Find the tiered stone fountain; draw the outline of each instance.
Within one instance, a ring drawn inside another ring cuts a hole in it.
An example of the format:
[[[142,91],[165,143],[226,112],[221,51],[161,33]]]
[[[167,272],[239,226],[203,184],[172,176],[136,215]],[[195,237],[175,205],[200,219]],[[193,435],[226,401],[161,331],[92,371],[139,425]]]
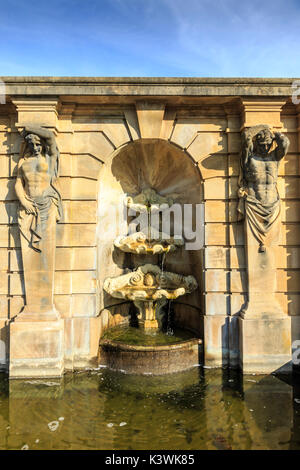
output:
[[[134,272],[112,279],[105,280],[104,288],[109,294],[116,298],[132,300],[139,311],[138,319],[140,325],[146,329],[151,328],[158,328],[161,323],[161,310],[168,300],[172,300],[178,297],[191,292],[197,288],[197,282],[193,276],[184,276],[168,272],[164,272],[157,265],[147,264],[138,268]]]
[[[128,300],[132,300],[139,311],[138,317],[140,325],[147,329],[161,326],[162,307],[170,300],[174,300],[180,296],[193,292],[198,287],[196,279],[192,276],[186,276],[164,271],[162,261],[162,267],[150,264],[139,267],[133,272],[113,278],[108,278],[104,283],[104,290],[113,297]],[[162,254],[164,261],[165,254],[183,246],[185,241],[180,237],[171,237],[151,227],[151,218],[155,212],[160,212],[173,204],[173,200],[159,195],[152,189],[148,189],[133,198],[129,197],[126,200],[127,207],[141,213],[148,213],[147,233],[140,231],[128,236],[122,236],[116,239],[115,246],[125,252],[137,254],[146,254],[153,255]]]
[[[132,272],[115,277],[106,279],[103,286],[105,291],[113,297],[132,301],[138,310],[138,326],[149,334],[162,330],[164,312],[163,307],[169,302],[196,290],[198,286],[196,279],[191,275],[186,276],[164,270],[165,257],[167,253],[172,252],[184,246],[184,240],[180,237],[170,236],[151,226],[151,219],[154,214],[158,215],[173,204],[173,200],[159,195],[155,190],[149,188],[134,197],[127,197],[125,203],[128,209],[133,209],[135,213],[146,214],[146,223],[141,231],[117,238],[114,243],[115,247],[125,252],[134,254],[161,255],[161,266],[150,264],[140,266]],[[162,346],[151,346],[139,345],[134,347],[124,344],[117,344],[113,341],[100,341],[100,361],[104,361],[114,368],[121,368],[130,372],[153,373],[160,374],[185,369],[198,362],[198,353],[199,339],[180,342],[177,337],[176,344],[170,344]],[[172,334],[170,327],[166,332]],[[161,358],[164,357],[163,365]]]

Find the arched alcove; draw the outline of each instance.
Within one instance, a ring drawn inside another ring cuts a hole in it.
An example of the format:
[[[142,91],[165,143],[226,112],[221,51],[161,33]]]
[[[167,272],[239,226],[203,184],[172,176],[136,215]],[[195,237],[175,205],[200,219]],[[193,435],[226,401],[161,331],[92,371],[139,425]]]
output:
[[[159,264],[158,255],[139,255],[124,253],[114,247],[114,240],[118,235],[127,233],[127,220],[124,214],[124,206],[123,201],[125,195],[133,196],[148,188],[153,188],[160,196],[170,197],[182,208],[183,218],[187,204],[192,215],[192,229],[196,229],[196,214],[198,210],[197,221],[197,230],[203,230],[199,216],[203,199],[202,179],[198,166],[187,152],[175,145],[160,139],[141,139],[125,145],[114,152],[109,162],[103,166],[100,175],[99,187],[97,236],[98,260],[99,312],[108,312],[116,316],[128,314],[129,306],[103,292],[103,282],[108,277],[115,277],[146,263]],[[202,299],[202,282],[203,273],[201,244],[195,249],[180,248],[174,252],[168,253],[165,259],[165,270],[184,275],[193,275],[197,280],[199,288],[194,293],[179,298],[175,305],[175,312],[179,322],[193,329],[199,329]],[[183,228],[182,234],[185,238],[186,233]],[[198,233],[198,239],[202,235]]]

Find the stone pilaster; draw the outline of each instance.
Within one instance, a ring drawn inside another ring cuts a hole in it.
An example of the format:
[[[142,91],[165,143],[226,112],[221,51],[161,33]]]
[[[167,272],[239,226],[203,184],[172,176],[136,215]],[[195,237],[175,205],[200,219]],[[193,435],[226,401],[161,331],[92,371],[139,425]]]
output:
[[[26,239],[21,234],[21,240],[26,302],[24,310],[11,320],[9,327],[10,337],[9,372],[10,378],[43,376],[48,377],[58,377],[63,374],[64,366],[64,322],[60,317],[59,312],[55,309],[53,301],[54,295],[54,274],[55,268],[54,263],[56,244],[56,222],[51,215],[43,231],[43,236],[41,240],[41,252],[34,251]],[[55,132],[57,125],[57,99],[33,99],[25,98],[13,100],[18,114],[16,127],[21,129],[27,126],[36,126],[50,129]]]
[[[10,346],[9,369],[9,378],[15,378],[38,377],[61,377],[64,371],[64,319],[54,321],[19,321],[10,323]]]
[[[298,152],[300,152],[300,104],[296,106],[297,116],[297,125],[298,141]]]
[[[283,126],[281,119],[281,112],[282,108],[286,102],[286,99],[280,99],[276,98],[274,99],[249,98],[245,99],[241,99],[241,107],[242,129],[248,128],[254,126],[258,124],[265,124],[269,125],[273,129],[279,131]]]
[[[275,297],[276,288],[276,252],[279,248],[281,223],[276,225],[269,236],[268,246],[265,251],[258,249],[258,242],[251,228],[248,216],[245,220],[245,245],[247,272],[247,289],[248,301],[247,305],[240,315],[239,322],[240,363],[242,370],[246,373],[269,373],[287,364],[291,358],[291,328],[290,319],[282,310]],[[241,130],[260,124],[268,124],[273,131],[280,131],[283,126],[281,120],[281,111],[286,100],[248,99],[242,101],[242,123]]]
[[[18,115],[18,119],[15,127],[23,127],[27,124],[32,124],[54,129],[56,129],[57,123],[57,118],[58,114],[57,112],[58,102],[58,98],[25,98],[19,99],[13,99],[12,101],[16,108]]]

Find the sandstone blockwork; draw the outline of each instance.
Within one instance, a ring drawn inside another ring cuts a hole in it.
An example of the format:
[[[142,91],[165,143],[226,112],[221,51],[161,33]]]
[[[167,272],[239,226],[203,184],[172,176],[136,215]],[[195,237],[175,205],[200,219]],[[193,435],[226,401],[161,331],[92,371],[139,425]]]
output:
[[[275,250],[275,297],[283,316],[291,320],[290,342],[300,336],[300,172],[299,163],[300,141],[300,106],[292,103],[292,79],[138,79],[2,77],[6,91],[5,103],[0,105],[0,366],[7,370],[9,363],[9,338],[11,321],[23,310],[26,295],[18,217],[18,200],[15,187],[23,138],[22,131],[27,126],[38,126],[52,132],[60,155],[58,181],[63,215],[56,225],[55,269],[53,293],[55,306],[64,322],[64,369],[71,369],[90,366],[97,360],[99,341],[104,330],[123,321],[128,313],[128,304],[111,297],[102,289],[105,279],[122,275],[131,269],[148,262],[143,257],[121,251],[116,252],[114,241],[119,234],[109,233],[113,214],[108,207],[124,194],[133,195],[148,187],[165,197],[174,196],[179,204],[198,204],[202,207],[201,246],[198,250],[179,250],[167,255],[167,271],[195,277],[199,289],[188,296],[183,296],[175,307],[177,323],[197,332],[204,344],[204,360],[206,364],[236,366],[247,363],[246,350],[242,353],[243,338],[260,331],[251,323],[252,333],[244,326],[240,313],[247,301],[247,256],[244,221],[239,219],[237,208],[242,140],[243,132],[253,126],[267,124],[274,134],[278,132],[289,138],[288,152],[279,164],[277,185],[281,203],[281,235]],[[268,371],[282,364],[271,358]],[[270,345],[270,355],[276,355]],[[286,355],[286,349],[278,354]]]

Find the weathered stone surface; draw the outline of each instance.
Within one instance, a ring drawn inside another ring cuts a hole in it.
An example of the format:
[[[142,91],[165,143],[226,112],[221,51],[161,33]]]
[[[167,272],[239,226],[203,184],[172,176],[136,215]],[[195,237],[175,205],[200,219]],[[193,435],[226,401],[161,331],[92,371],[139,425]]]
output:
[[[216,246],[214,247],[206,247],[205,252],[205,268],[221,268],[225,269],[230,267],[229,249],[221,247]]]
[[[0,320],[0,370],[7,370],[8,361],[9,347],[9,337],[7,321],[5,320]]]
[[[205,232],[205,245],[209,246],[212,245],[227,245],[229,244],[228,235],[229,228],[227,224],[223,223],[206,223],[204,228]]]
[[[103,293],[103,279],[124,274],[124,270],[148,263],[158,264],[158,256],[122,252],[112,244],[119,234],[109,235],[114,223],[110,204],[116,204],[120,195],[138,194],[148,187],[154,188],[160,195],[172,198],[174,192],[180,204],[205,202],[204,249],[192,251],[176,250],[166,256],[166,271],[194,275],[200,288],[186,297],[187,305],[178,305],[178,320],[197,331],[206,340],[207,360],[216,365],[228,363],[235,368],[246,335],[238,338],[238,318],[228,316],[238,314],[247,299],[247,258],[244,247],[249,240],[245,235],[243,222],[237,220],[237,182],[240,171],[241,130],[262,123],[286,135],[290,141],[289,151],[279,165],[277,182],[281,205],[281,237],[274,246],[274,270],[277,275],[266,279],[253,270],[253,283],[272,285],[273,293],[283,315],[292,315],[291,334],[294,340],[299,338],[300,328],[297,319],[300,313],[299,292],[300,202],[299,183],[300,118],[299,108],[290,102],[292,79],[112,78],[88,78],[6,77],[5,81],[9,105],[1,108],[0,127],[0,319],[4,322],[18,315],[24,305],[26,292],[17,212],[18,204],[15,186],[18,170],[18,163],[23,141],[19,133],[25,125],[44,126],[53,132],[60,152],[60,191],[63,201],[64,218],[55,227],[56,243],[54,289],[54,303],[64,319],[65,363],[66,368],[86,367],[96,360],[101,332],[123,320],[129,311],[126,305],[109,306]],[[253,253],[247,256],[255,266],[260,262]],[[266,306],[268,294],[264,292],[261,305]],[[36,282],[40,283],[41,271],[36,271]],[[103,215],[103,206],[108,207],[107,215]],[[267,328],[261,328],[262,334],[267,335]]]
[[[245,373],[255,373],[268,374],[288,365],[291,360],[291,320],[289,317],[278,319],[273,319],[270,317],[266,319],[262,318],[248,319],[239,318],[240,340],[240,366]]]
[[[101,321],[100,316],[96,318],[69,318],[65,319],[65,350],[64,354],[65,360],[65,366],[66,370],[72,370],[76,369],[97,367],[97,359],[99,348],[99,340],[101,333]]]
[[[229,304],[230,296],[223,293],[206,293],[205,296],[205,310],[206,316],[225,315],[229,314]]]
[[[102,166],[102,162],[89,153],[81,154],[75,154],[65,153],[61,155],[60,176],[73,177],[90,178],[96,180],[98,179],[100,170]]]
[[[204,352],[205,364],[212,367],[218,367],[227,366],[229,362],[229,322],[230,320],[228,316],[220,314],[221,315],[211,316],[208,315],[204,317]]]
[[[229,277],[229,273],[224,270],[218,269],[220,270],[210,269],[206,270],[205,277],[205,291],[208,292],[225,292],[229,291],[229,283],[228,281]]]
[[[41,126],[50,126],[55,127],[57,120],[57,108],[58,100],[55,98],[47,98],[47,99],[40,97],[32,101],[27,95],[25,98],[19,99],[15,99],[14,104],[16,107],[18,114],[18,123],[15,125],[23,126],[27,124]]]
[[[199,364],[199,350],[201,346],[201,340],[195,339],[168,346],[142,346],[126,345],[108,340],[100,340],[99,356],[98,360],[100,365],[109,367],[114,370],[122,370],[132,374],[141,374],[162,375],[168,373],[173,373],[190,369]]]
[[[228,203],[221,201],[206,201],[205,206],[205,221],[208,222],[228,222],[229,220],[229,210]]]
[[[57,321],[26,321],[12,322],[10,325],[10,347],[9,372],[10,378],[43,377],[58,377],[63,374],[64,366],[64,350],[63,346],[64,342],[63,336],[64,328],[64,320]]]
[[[144,138],[159,138],[161,130],[165,107],[164,103],[155,103],[141,101],[137,101],[136,105],[137,115],[141,137]]]
[[[195,136],[196,138],[191,142],[186,142],[188,151],[197,162],[201,162],[201,167],[210,167],[211,161],[214,157],[213,154],[226,154],[228,150],[227,147],[227,136],[221,133],[201,133]],[[226,161],[226,155],[223,156],[224,160]],[[186,146],[178,144],[184,148]]]
[[[57,247],[81,247],[96,246],[96,224],[81,224],[58,224],[57,231]]]
[[[245,96],[256,97],[260,95],[263,87],[265,95],[272,97],[290,97],[292,84],[294,79],[288,78],[222,78],[160,77],[129,77],[123,78],[115,77],[22,77],[4,76],[0,78],[5,82],[7,94],[26,96],[47,95],[69,95],[73,96],[90,95],[109,97],[117,94],[118,100],[125,95],[138,96],[172,96],[181,98],[181,96],[193,97],[206,96]]]

